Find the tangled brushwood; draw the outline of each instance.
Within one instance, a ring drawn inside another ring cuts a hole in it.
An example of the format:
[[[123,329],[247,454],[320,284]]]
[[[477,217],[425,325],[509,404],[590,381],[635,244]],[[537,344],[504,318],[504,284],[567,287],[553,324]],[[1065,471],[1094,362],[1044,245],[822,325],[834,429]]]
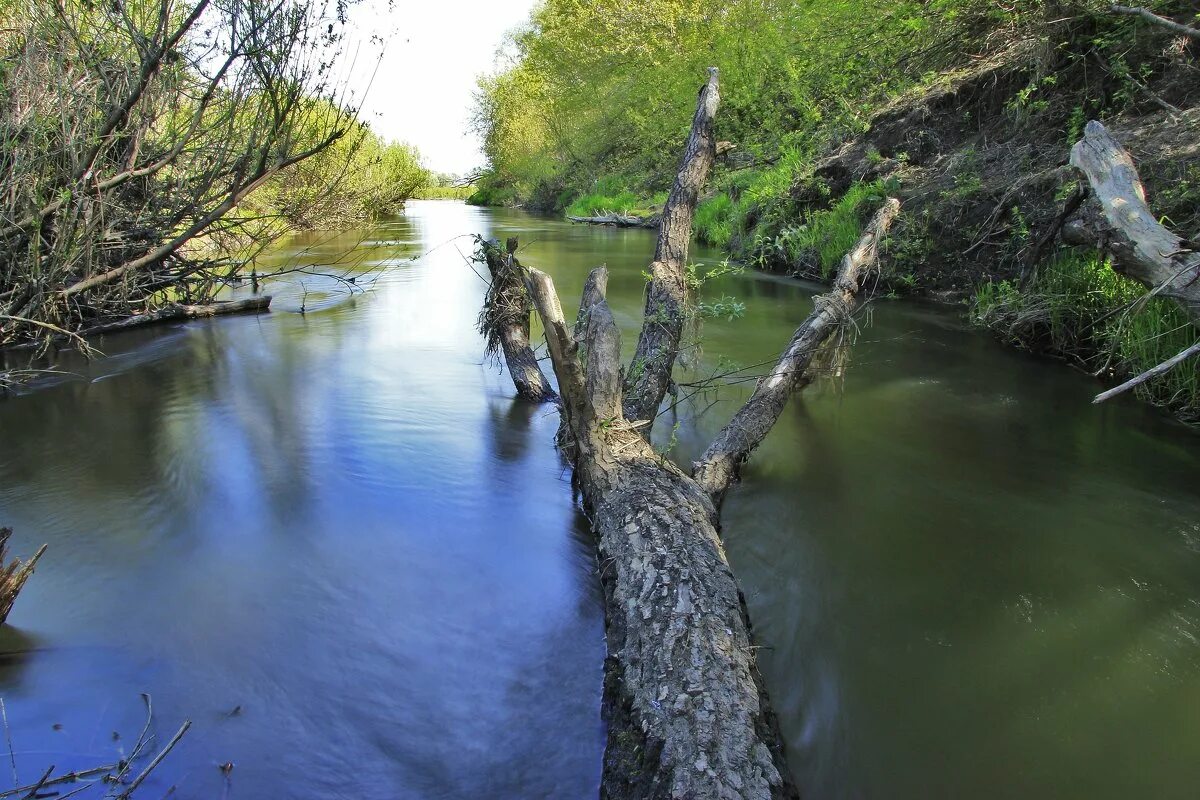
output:
[[[283,171],[324,150],[357,128],[328,72],[340,44],[347,6],[343,0],[281,0],[265,4],[246,0],[133,0],[97,4],[84,0],[17,0],[0,5],[0,345],[43,343],[174,303],[206,303],[237,277],[241,266],[285,227],[280,213],[246,211],[238,203]]]

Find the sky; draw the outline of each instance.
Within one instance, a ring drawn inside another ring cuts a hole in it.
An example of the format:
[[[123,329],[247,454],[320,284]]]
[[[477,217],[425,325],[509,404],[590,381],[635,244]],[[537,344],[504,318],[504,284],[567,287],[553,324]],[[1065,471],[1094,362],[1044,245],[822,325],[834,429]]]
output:
[[[527,21],[536,0],[395,0],[389,12],[385,0],[370,0],[352,9],[350,23],[360,44],[348,47],[344,67],[357,97],[362,98],[360,114],[382,138],[403,141],[418,147],[426,167],[442,173],[464,174],[485,163],[476,136],[467,130],[476,78],[495,69],[497,52],[507,32]],[[369,44],[372,34],[383,38],[383,57],[371,81],[378,46]]]

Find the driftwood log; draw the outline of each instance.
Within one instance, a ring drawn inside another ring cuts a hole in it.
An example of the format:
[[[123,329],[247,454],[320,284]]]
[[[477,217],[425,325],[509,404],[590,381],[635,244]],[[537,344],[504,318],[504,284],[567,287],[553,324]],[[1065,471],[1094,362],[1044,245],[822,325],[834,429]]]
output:
[[[23,562],[15,557],[7,565],[3,564],[7,559],[7,543],[13,532],[10,528],[0,528],[0,624],[4,624],[19,593],[27,580],[34,571],[37,563],[47,548],[44,543],[30,559]]]
[[[606,300],[607,270],[600,266],[588,277],[575,326],[569,326],[550,276],[535,269],[525,270],[526,287],[541,319],[560,394],[561,409],[575,467],[575,479],[597,540],[599,569],[605,596],[607,650],[602,711],[609,727],[601,787],[602,798],[687,798],[691,800],[794,798],[798,793],[787,768],[783,742],[755,661],[750,624],[743,597],[726,558],[719,533],[719,501],[737,475],[737,466],[761,443],[820,346],[849,321],[849,315],[872,286],[878,243],[899,209],[890,199],[842,265],[834,292],[817,299],[817,310],[801,325],[773,371],[709,449],[693,477],[651,448],[648,434],[670,380],[688,300],[683,275],[695,206],[714,156],[712,121],[717,108],[718,76],[713,69],[701,95],[684,159],[663,216],[635,363],[622,373],[619,331]]]
[[[177,303],[171,303],[151,312],[132,316],[116,322],[95,326],[81,330],[79,336],[88,336],[114,332],[164,322],[212,317],[222,315],[263,312],[268,311],[272,300],[271,296],[254,296],[238,300],[222,301],[201,305],[192,305]]]
[[[593,216],[579,216],[567,215],[567,219],[572,222],[596,225],[606,225],[618,227],[651,228],[658,227],[660,220],[660,215],[652,215],[644,217],[613,212],[608,214]]]
[[[1172,299],[1184,310],[1194,325],[1200,328],[1200,243],[1186,241],[1162,225],[1148,206],[1145,190],[1131,156],[1101,123],[1093,121],[1086,126],[1084,136],[1071,150],[1071,164],[1083,174],[1090,188],[1089,198],[1062,230],[1063,239],[1069,243],[1093,245],[1113,255],[1113,269],[1145,285],[1152,295]],[[1108,392],[1098,395],[1094,402],[1101,402],[1135,387],[1196,354],[1197,349],[1193,346],[1161,365]]]

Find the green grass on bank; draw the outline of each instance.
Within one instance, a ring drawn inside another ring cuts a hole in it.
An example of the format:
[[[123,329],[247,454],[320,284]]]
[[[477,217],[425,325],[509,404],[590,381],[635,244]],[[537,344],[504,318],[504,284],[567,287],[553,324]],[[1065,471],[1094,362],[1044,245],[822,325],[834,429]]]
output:
[[[661,210],[667,199],[667,192],[654,193],[648,197],[627,187],[624,180],[619,177],[610,177],[597,180],[588,191],[575,199],[566,207],[566,214],[570,216],[598,216],[613,213],[643,217],[648,217]]]
[[[972,303],[971,319],[994,330],[1017,346],[1067,358],[1094,372],[1123,379],[1137,375],[1161,363],[1198,341],[1198,333],[1175,302],[1160,298],[1146,299],[1145,287],[1113,271],[1108,260],[1095,251],[1067,249],[1043,265],[1035,281],[1024,290],[1009,281],[990,282],[980,287]],[[1173,409],[1188,418],[1200,418],[1200,372],[1194,363],[1185,363],[1134,390],[1142,400]]]

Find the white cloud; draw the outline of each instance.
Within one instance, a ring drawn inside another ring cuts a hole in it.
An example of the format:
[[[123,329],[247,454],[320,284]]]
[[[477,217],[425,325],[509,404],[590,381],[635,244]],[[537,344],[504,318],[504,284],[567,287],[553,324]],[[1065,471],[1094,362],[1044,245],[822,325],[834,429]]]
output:
[[[493,71],[497,52],[507,32],[526,22],[536,0],[396,0],[390,12],[385,0],[371,0],[352,9],[350,19],[359,45],[350,44],[342,68],[353,76],[349,81],[359,98],[370,82],[370,88],[360,114],[381,137],[405,141],[418,147],[427,166],[441,172],[464,173],[484,163],[477,137],[467,130],[472,98],[478,76]],[[372,83],[369,78],[379,47],[369,43],[372,36],[383,38],[384,53]]]

